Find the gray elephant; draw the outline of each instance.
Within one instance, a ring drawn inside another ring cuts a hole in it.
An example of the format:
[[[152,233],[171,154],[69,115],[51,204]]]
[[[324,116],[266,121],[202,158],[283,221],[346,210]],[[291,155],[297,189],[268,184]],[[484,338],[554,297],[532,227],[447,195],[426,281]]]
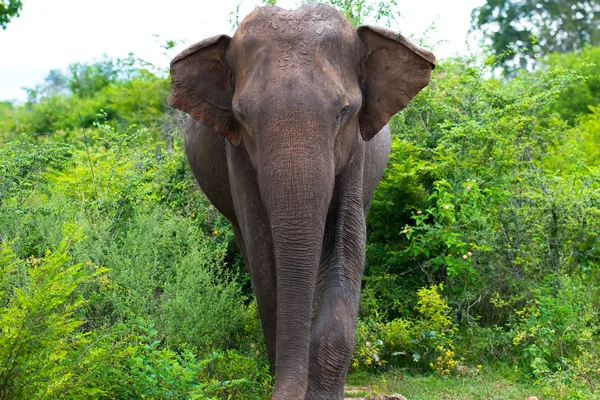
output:
[[[232,38],[222,35],[204,40],[190,47],[174,58],[171,64],[172,90],[167,102],[191,116],[184,129],[186,155],[194,175],[205,194],[220,212],[230,220],[252,281],[270,360],[275,372],[274,399],[342,399],[345,379],[353,351],[355,328],[365,256],[365,217],[370,201],[386,165],[390,149],[389,119],[404,107],[428,82],[436,60],[433,54],[416,46],[400,35],[378,27],[364,26],[356,29],[333,7],[311,3],[293,12],[272,6],[259,8],[245,18]]]

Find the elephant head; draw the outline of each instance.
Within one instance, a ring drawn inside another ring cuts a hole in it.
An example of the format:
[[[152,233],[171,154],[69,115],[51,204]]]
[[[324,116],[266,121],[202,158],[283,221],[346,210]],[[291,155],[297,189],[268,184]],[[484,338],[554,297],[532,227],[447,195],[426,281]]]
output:
[[[368,141],[429,82],[436,60],[432,53],[415,45],[399,34],[379,27],[363,26],[356,29],[335,9],[321,4],[313,4],[294,11],[287,11],[275,6],[259,8],[245,18],[232,38],[225,35],[211,37],[190,47],[174,58],[171,64],[172,92],[168,99],[169,105],[184,111],[200,122],[220,133],[235,147],[244,139],[255,141],[265,126],[265,119],[272,119],[282,111],[297,114],[309,109],[316,112],[323,123],[327,120],[330,140],[335,140],[345,132],[359,128],[362,138]],[[277,110],[269,114],[265,110]]]
[[[171,63],[172,91],[168,99],[169,104],[188,113],[191,117],[223,136],[231,144],[227,154],[243,152],[249,161],[247,173],[256,179],[259,195],[256,206],[267,211],[277,275],[277,306],[276,381],[274,398],[302,398],[305,392],[316,281],[325,260],[354,266],[356,273],[349,273],[360,286],[364,257],[363,165],[366,145],[429,81],[435,62],[433,54],[416,46],[399,34],[378,27],[362,26],[356,29],[335,8],[313,3],[292,12],[273,6],[259,8],[245,18],[232,38],[225,35],[216,36],[197,43],[181,53]],[[340,235],[339,242],[325,236],[327,224],[335,225],[339,219],[340,228],[332,228],[331,236]],[[323,242],[339,243],[338,250],[324,249]],[[353,328],[341,335],[352,343]],[[334,207],[338,215],[345,214],[337,219],[331,215]],[[351,298],[357,307],[358,295]],[[346,255],[329,256],[337,251]]]

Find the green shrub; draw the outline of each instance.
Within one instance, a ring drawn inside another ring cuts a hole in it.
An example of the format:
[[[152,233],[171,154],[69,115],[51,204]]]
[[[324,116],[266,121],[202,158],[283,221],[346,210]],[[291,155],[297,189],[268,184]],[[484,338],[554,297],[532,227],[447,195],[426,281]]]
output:
[[[48,399],[59,398],[65,392],[77,393],[81,396],[94,395],[97,391],[80,386],[82,380],[78,372],[80,366],[85,363],[89,354],[83,349],[90,344],[88,335],[78,329],[84,322],[81,312],[86,302],[77,292],[78,286],[106,271],[99,268],[92,272],[84,270],[81,264],[71,265],[67,253],[73,240],[77,240],[78,236],[66,236],[57,252],[47,252],[43,258],[31,258],[26,261],[18,260],[8,245],[3,242],[0,251],[0,281],[3,287],[0,297],[0,399]]]
[[[240,398],[252,400],[269,399],[272,389],[273,377],[265,354],[258,356],[255,354],[243,355],[233,349],[220,356],[207,366],[206,372],[209,378],[220,382],[227,382],[234,381],[235,385],[223,385],[212,389],[207,392],[212,394],[218,398]]]
[[[425,370],[431,367],[443,373],[451,373],[450,369],[455,369],[458,365],[454,359],[453,338],[456,328],[453,324],[450,307],[441,297],[439,291],[443,289],[441,286],[423,287],[417,291],[417,302],[416,309],[419,316],[412,318],[398,318],[388,322],[377,321],[376,317],[359,320],[356,337],[356,347],[352,365],[355,369],[361,367],[376,368],[388,365],[407,365],[420,368]]]
[[[600,106],[590,106],[590,113],[579,117],[575,126],[568,131],[568,135],[555,143],[554,148],[554,152],[550,155],[547,165],[551,168],[556,169],[558,173],[564,177],[568,177],[573,175],[577,175],[581,178],[586,176],[591,177],[597,176],[600,169]]]
[[[205,399],[239,393],[254,393],[249,398],[263,398],[270,390],[271,380],[266,363],[231,352],[225,355],[205,350],[194,353],[184,344],[179,344],[180,351],[176,352],[165,345],[157,329],[139,318],[126,324],[118,323],[108,328],[84,331],[86,309],[95,301],[89,287],[103,288],[110,287],[106,268],[93,267],[91,263],[70,265],[68,253],[81,237],[76,230],[73,234],[66,235],[57,252],[47,252],[44,258],[31,258],[25,261],[19,260],[4,242],[0,249],[0,399],[77,399],[88,397],[103,399],[128,398]],[[206,321],[214,330],[210,334],[216,336],[223,329],[206,317]],[[81,294],[92,295],[87,299]],[[187,309],[198,313],[199,309]]]
[[[135,126],[121,132],[103,121],[84,131],[84,141],[73,146],[49,142],[12,144],[1,153],[0,168],[7,171],[0,211],[0,229],[2,240],[11,240],[18,257],[34,260],[45,257],[47,250],[62,252],[63,224],[77,221],[86,240],[71,243],[65,256],[92,274],[96,264],[109,270],[96,278],[81,281],[71,296],[85,300],[78,304],[76,331],[69,335],[49,336],[49,340],[73,344],[59,375],[67,374],[66,382],[53,398],[81,398],[82,393],[94,394],[95,398],[202,398],[242,392],[233,383],[256,393],[255,398],[263,397],[270,387],[265,360],[255,361],[257,349],[264,347],[256,312],[246,308],[237,271],[224,268],[226,257],[231,257],[232,232],[196,188],[181,151],[156,153],[154,147],[147,149],[135,147],[147,133]],[[221,352],[231,348],[243,348],[247,355],[231,356],[231,364],[218,364]],[[14,268],[0,280],[0,291],[5,293],[14,280]],[[245,376],[238,364],[248,366],[257,361],[255,377],[238,380]],[[214,374],[207,369],[209,365],[223,365]],[[256,348],[250,351],[247,343],[251,339]],[[72,338],[80,338],[81,347]]]
[[[355,337],[355,347],[352,362],[352,368],[356,369],[363,368],[376,370],[386,365],[388,361],[385,357],[385,351],[384,344],[382,339],[384,330],[384,324],[374,318],[360,318],[357,322]]]
[[[574,82],[575,77],[562,69],[551,69],[539,74],[524,73],[508,83],[485,78],[486,67],[470,60],[452,60],[441,63],[434,71],[431,84],[400,114],[391,121],[393,137],[390,165],[373,200],[369,216],[369,244],[367,248],[366,288],[375,298],[387,321],[413,316],[409,294],[412,287],[443,283],[450,302],[461,324],[503,325],[509,320],[512,309],[495,309],[490,300],[495,291],[504,299],[521,295],[520,307],[529,295],[527,289],[543,279],[549,273],[572,273],[586,271],[589,280],[597,275],[600,214],[597,200],[600,193],[599,175],[565,158],[566,143],[582,132],[593,132],[593,121],[584,120],[591,128],[572,128],[551,113],[561,91]],[[363,304],[362,313],[369,313]]]
[[[43,173],[49,169],[61,170],[72,166],[73,145],[58,143],[45,143],[37,145],[24,142],[13,142],[7,144],[0,149],[0,206],[12,198],[17,206],[22,206],[32,191],[41,189],[42,185],[46,184]]]
[[[559,287],[552,289],[545,287],[533,290],[535,300],[527,307],[517,312],[516,320],[512,324],[513,344],[522,361],[521,365],[524,371],[543,381],[562,379],[566,378],[571,381],[579,380],[593,391],[600,382],[600,355],[598,351],[598,337],[600,333],[600,293],[596,284],[591,291],[580,279],[564,276],[559,279]]]
[[[556,112],[564,119],[574,124],[580,116],[590,113],[589,106],[597,106],[600,102],[600,47],[588,47],[579,52],[567,53],[555,53],[550,55],[544,62],[546,68],[561,68],[573,75],[576,76],[576,80],[562,89],[556,103],[552,108],[552,111]]]
[[[95,363],[88,365],[85,384],[98,392],[97,399],[121,399],[136,398],[159,399],[213,399],[213,393],[228,390],[246,381],[242,379],[220,381],[210,376],[207,372],[210,364],[223,357],[220,353],[206,354],[205,358],[200,359],[191,351],[186,349],[176,352],[163,345],[157,330],[140,320],[137,326],[116,325],[107,332],[98,332],[95,336]]]

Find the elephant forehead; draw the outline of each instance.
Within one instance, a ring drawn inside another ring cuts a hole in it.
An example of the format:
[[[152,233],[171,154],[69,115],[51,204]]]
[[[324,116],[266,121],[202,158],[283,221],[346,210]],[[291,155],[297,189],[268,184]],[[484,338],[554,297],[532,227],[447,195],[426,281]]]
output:
[[[246,51],[252,51],[269,47],[274,47],[281,53],[297,52],[300,58],[308,53],[318,45],[326,45],[333,42],[341,46],[343,42],[352,42],[358,38],[350,23],[334,8],[321,4],[310,4],[295,10],[287,10],[273,6],[259,8],[245,18],[234,36],[233,41],[241,44]]]
[[[241,23],[238,32],[245,36],[257,33],[269,36],[293,35],[297,32],[309,28],[316,29],[315,33],[319,35],[326,32],[340,27],[340,25],[349,24],[342,14],[337,11],[333,7],[321,4],[309,4],[295,10],[288,10],[275,6],[262,7],[249,14]]]
[[[355,30],[345,17],[332,7],[321,4],[308,4],[296,10],[287,10],[272,6],[259,8],[245,18],[232,39],[233,48],[238,50],[229,55],[238,59],[237,65],[243,68],[253,68],[252,64],[257,63],[263,66],[268,65],[281,71],[298,73],[312,66],[320,56],[336,59],[336,65],[343,61],[349,68],[359,59],[360,41]]]

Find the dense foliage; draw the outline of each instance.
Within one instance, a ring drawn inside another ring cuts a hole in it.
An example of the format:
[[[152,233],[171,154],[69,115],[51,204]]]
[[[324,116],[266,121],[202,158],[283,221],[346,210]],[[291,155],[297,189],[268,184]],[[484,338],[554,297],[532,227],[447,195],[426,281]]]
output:
[[[596,0],[547,0],[542,2],[530,0],[486,0],[485,4],[473,10],[472,17],[473,28],[482,32],[485,42],[490,44],[493,51],[500,59],[500,65],[504,66],[506,72],[512,71],[516,68],[526,68],[551,53],[565,53],[580,51],[588,46],[600,46],[600,2]]]
[[[567,104],[582,76],[553,65],[537,73],[522,74],[509,83],[484,78],[487,69],[470,60],[445,61],[437,70],[429,89],[391,123],[394,133],[392,159],[371,207],[367,273],[363,300],[362,341],[371,345],[371,359],[359,360],[366,367],[388,363],[423,368],[431,367],[443,373],[472,370],[472,366],[501,360],[518,365],[523,372],[539,379],[567,381],[595,390],[600,370],[599,338],[600,206],[598,110],[592,106],[589,114],[580,115],[572,125],[559,117],[560,103]],[[445,304],[452,309],[453,320],[446,320],[448,310],[438,302],[434,293],[414,293],[414,288],[442,284]]]
[[[45,94],[24,106],[3,103],[0,142],[0,240],[3,246],[0,261],[0,399],[28,398],[204,398],[223,397],[264,398],[271,382],[254,305],[246,294],[245,279],[235,262],[231,230],[197,190],[180,147],[180,141],[169,134],[178,131],[179,116],[168,114],[164,104],[169,81],[141,68],[126,78],[120,69],[101,85],[93,84],[84,91]],[[99,74],[96,64],[71,66],[70,71],[88,71],[87,77]],[[136,119],[146,126],[126,125]],[[113,65],[123,65],[123,60],[115,60]]]
[[[551,54],[544,63],[544,68],[559,68],[563,70],[574,78],[564,89],[561,95],[556,99],[551,107],[550,111],[558,114],[562,119],[567,120],[572,126],[583,114],[592,114],[582,118],[594,119],[598,111],[593,109],[600,104],[600,47],[590,47],[576,53],[560,54]],[[593,128],[593,123],[589,122],[580,124],[584,129]],[[583,155],[588,155],[594,153],[594,148],[584,150]],[[598,143],[591,139],[582,141],[589,143]],[[598,164],[593,162],[588,162],[589,166]]]
[[[0,399],[114,398],[233,398],[256,399],[269,397],[271,378],[251,290],[229,226],[197,189],[181,151],[181,116],[164,106],[169,81],[151,66],[131,57],[70,66],[66,72],[53,71],[42,85],[31,90],[27,104],[0,103]],[[397,368],[418,373],[475,377],[508,364],[521,380],[535,383],[552,398],[592,398],[598,394],[600,378],[600,99],[598,47],[578,53],[550,56],[538,73],[522,72],[512,82],[489,78],[491,68],[475,59],[446,60],[436,67],[431,83],[406,110],[392,119],[393,147],[390,162],[370,209],[366,272],[352,368],[356,371],[376,372]]]

